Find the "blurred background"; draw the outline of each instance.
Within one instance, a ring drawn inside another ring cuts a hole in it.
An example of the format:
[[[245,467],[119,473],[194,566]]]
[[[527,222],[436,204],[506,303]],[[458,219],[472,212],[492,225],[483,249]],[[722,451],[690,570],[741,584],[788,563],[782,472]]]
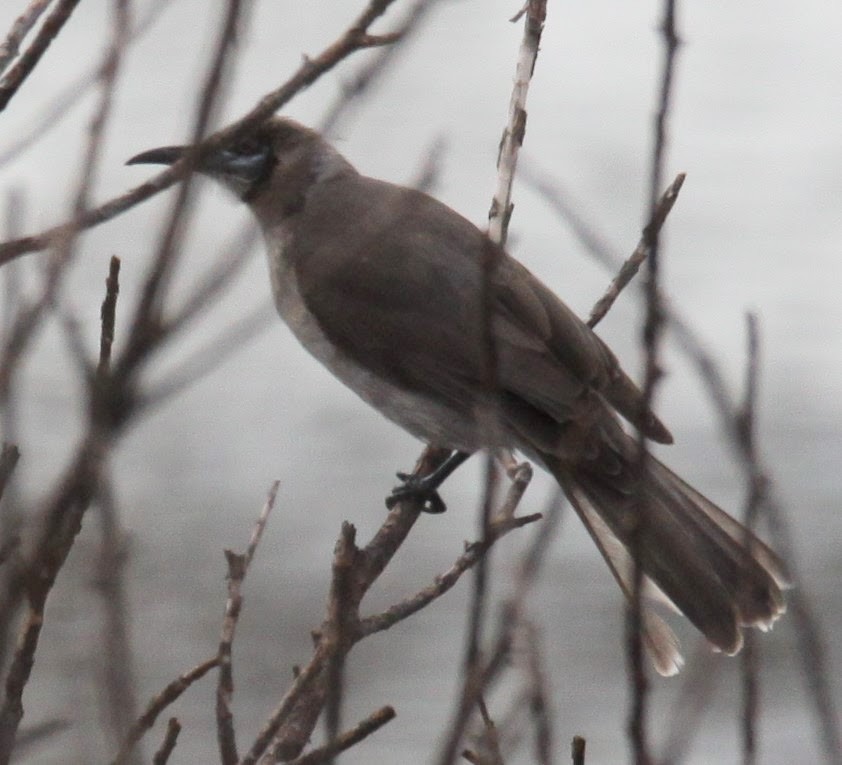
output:
[[[842,662],[842,515],[838,508],[842,451],[842,268],[839,263],[842,234],[842,8],[814,0],[799,4],[747,2],[689,2],[679,5],[680,47],[669,127],[668,178],[683,170],[688,178],[664,232],[662,255],[667,295],[713,351],[734,393],[741,389],[746,357],[745,312],[758,313],[762,342],[758,429],[764,462],[788,511],[805,590],[819,614],[833,669]],[[245,587],[245,606],[235,647],[236,712],[242,741],[248,741],[276,702],[294,666],[310,656],[310,631],[322,620],[333,546],[342,520],[352,521],[365,541],[380,524],[395,471],[411,468],[421,445],[369,409],[309,358],[274,316],[211,373],[138,421],[119,447],[114,465],[115,500],[127,538],[132,641],[140,702],[216,650],[225,595],[223,548],[242,549],[273,478],[282,481],[277,505]],[[557,180],[572,204],[620,256],[632,252],[644,224],[653,113],[662,56],[659,3],[551,3],[529,99],[523,162]],[[432,193],[482,227],[486,220],[522,26],[507,21],[520,8],[516,0],[445,0],[437,3],[370,94],[349,109],[330,135],[336,146],[366,175],[412,183],[435,147],[438,172]],[[566,517],[532,604],[545,643],[559,761],[565,761],[573,734],[588,738],[588,764],[624,761],[626,699],[621,595],[577,520]],[[345,719],[350,723],[388,702],[399,718],[342,758],[347,763],[428,762],[451,712],[463,647],[468,582],[394,630],[361,643],[349,657]],[[216,5],[197,0],[136,1],[136,18],[163,7],[127,53],[94,197],[99,202],[142,182],[153,170],[123,164],[142,149],[186,141],[219,23]],[[24,199],[16,233],[36,232],[68,217],[96,89],[68,108],[32,148],[7,156],[58,97],[99,63],[108,38],[110,2],[83,2],[0,120],[0,195],[17,188]],[[100,762],[113,753],[99,727],[105,713],[96,694],[102,607],[92,585],[99,530],[91,515],[49,606],[41,651],[25,699],[25,725],[60,717],[72,726],[43,744],[31,762]],[[18,502],[35,507],[66,462],[84,415],[82,382],[57,321],[46,325],[23,371],[18,400]],[[217,123],[239,117],[339,34],[362,7],[362,0],[256,1],[238,40],[237,64]],[[677,442],[657,454],[712,499],[739,515],[745,500],[744,482],[706,394],[681,352],[669,341],[657,408]],[[158,240],[172,190],[81,236],[77,262],[61,296],[62,311],[75,315],[94,353],[108,259],[116,253],[123,261],[116,344]],[[758,642],[762,665],[759,763],[816,762],[822,754],[791,617]],[[595,262],[541,196],[516,180],[509,249],[584,317],[612,275]],[[413,592],[449,566],[476,531],[482,461],[474,458],[445,487],[446,515],[424,516],[370,598],[371,611]],[[270,301],[265,264],[259,244],[247,268],[189,336],[162,352],[148,382],[160,381],[233,322]],[[739,762],[739,663],[731,658],[702,659],[713,684],[706,713],[686,763]],[[176,281],[185,293],[248,218],[224,191],[203,182]],[[173,708],[185,727],[172,762],[216,762],[213,679],[204,679]],[[629,289],[598,328],[631,373],[640,371],[640,303]],[[283,113],[314,126],[367,55],[349,59],[294,100]],[[685,679],[653,678],[652,729],[657,751],[675,727],[673,713]],[[496,588],[504,596],[513,561],[530,535],[514,533],[494,549]],[[520,512],[541,511],[552,491],[549,480],[537,475]],[[44,255],[33,253],[13,266],[24,286],[36,283]],[[27,3],[6,1],[0,7],[0,30],[6,30]],[[677,623],[691,666],[697,653],[694,633]],[[375,30],[392,29],[406,4],[399,2]]]

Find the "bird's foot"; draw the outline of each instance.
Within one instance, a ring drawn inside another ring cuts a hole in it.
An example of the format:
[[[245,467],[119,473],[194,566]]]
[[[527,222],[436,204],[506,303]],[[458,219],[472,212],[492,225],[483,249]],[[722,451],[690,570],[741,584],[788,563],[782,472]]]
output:
[[[446,511],[446,507],[437,490],[441,482],[435,474],[422,477],[406,473],[398,472],[397,476],[402,484],[394,488],[391,493],[386,499],[386,505],[390,510],[398,503],[404,500],[415,500],[422,503],[422,512],[434,514],[439,514]]]

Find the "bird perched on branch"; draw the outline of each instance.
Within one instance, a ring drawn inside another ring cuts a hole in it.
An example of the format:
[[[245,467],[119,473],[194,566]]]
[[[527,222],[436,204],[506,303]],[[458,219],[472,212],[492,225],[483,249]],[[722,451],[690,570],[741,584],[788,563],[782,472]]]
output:
[[[427,479],[413,480],[396,489],[391,501],[414,494],[427,500],[430,510],[444,509],[436,491],[443,478],[470,453],[483,448],[518,449],[544,466],[559,482],[626,595],[630,595],[632,565],[628,550],[637,526],[635,546],[648,592],[672,603],[720,650],[730,655],[741,649],[743,626],[769,627],[786,608],[781,591],[788,579],[783,564],[765,544],[652,456],[640,476],[637,441],[622,428],[621,417],[658,443],[672,443],[670,432],[651,411],[644,411],[641,393],[600,338],[537,278],[453,209],[416,190],[365,177],[316,132],[288,119],[272,118],[245,139],[199,160],[198,171],[219,181],[250,207],[264,232],[273,294],[279,313],[305,348],[365,401],[418,438],[456,451],[444,467]],[[674,634],[648,607],[643,618],[644,642],[659,673],[674,674],[682,662]],[[136,155],[129,163],[172,164],[186,155],[189,147],[163,147]]]

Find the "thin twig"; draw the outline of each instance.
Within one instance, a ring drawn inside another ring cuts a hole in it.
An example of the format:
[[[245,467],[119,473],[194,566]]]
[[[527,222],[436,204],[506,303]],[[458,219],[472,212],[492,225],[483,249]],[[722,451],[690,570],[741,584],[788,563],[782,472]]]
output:
[[[17,730],[24,713],[23,692],[30,677],[43,623],[46,600],[81,527],[82,517],[96,493],[108,446],[100,431],[92,425],[85,437],[69,473],[60,482],[57,494],[47,503],[48,511],[29,568],[26,585],[27,606],[16,649],[7,673],[5,693],[0,711],[0,765],[6,765],[12,753]],[[75,220],[85,211],[102,147],[105,128],[111,112],[112,99],[127,27],[127,0],[116,0],[110,45],[106,57],[108,64],[100,101],[92,120],[84,158],[84,165],[74,198],[73,213]],[[5,398],[18,360],[39,325],[48,306],[52,303],[72,255],[76,229],[72,227],[64,231],[64,236],[56,242],[56,251],[48,266],[41,297],[27,310],[21,311],[10,333],[1,364],[0,400]],[[54,37],[73,10],[75,3],[59,3],[41,29],[41,35],[51,29]],[[30,52],[39,45],[40,34],[30,47]],[[16,67],[6,76],[14,82]],[[26,53],[16,66],[25,65]]]
[[[483,388],[478,407],[477,417],[481,431],[488,434],[490,443],[497,443],[496,432],[499,427],[496,404],[498,399],[497,360],[493,321],[495,311],[493,289],[495,270],[507,238],[508,227],[513,207],[511,197],[519,150],[524,141],[526,126],[526,101],[537,58],[546,15],[547,0],[529,0],[526,9],[523,35],[518,51],[513,89],[510,98],[508,119],[501,138],[497,164],[497,184],[489,212],[488,240],[481,254],[482,275],[480,305],[483,372],[482,376]],[[486,606],[488,559],[483,554],[475,566],[464,661],[462,687],[456,710],[446,733],[437,761],[441,765],[450,765],[455,761],[471,709],[483,691],[483,671],[480,651]],[[491,516],[497,479],[496,467],[493,455],[489,453],[486,457],[484,490],[480,518],[482,539],[485,543],[491,532]]]
[[[411,598],[393,614],[388,612],[363,620],[359,619],[359,607],[364,595],[381,574],[403,542],[420,514],[421,502],[404,499],[389,512],[385,521],[369,543],[362,549],[351,548],[345,541],[343,556],[351,555],[354,559],[351,572],[342,571],[341,582],[337,588],[335,573],[331,592],[344,591],[342,603],[332,595],[328,608],[328,618],[317,636],[315,651],[309,662],[297,674],[291,686],[261,731],[247,755],[242,758],[241,765],[254,765],[274,737],[271,758],[267,762],[292,759],[300,755],[310,736],[327,697],[326,670],[327,664],[340,641],[342,650],[347,653],[355,643],[372,633],[389,627],[423,607],[422,598],[432,599],[448,589],[462,572],[465,560],[457,561],[458,572],[448,572],[444,577],[452,580],[437,593],[422,592],[413,603]],[[416,465],[416,475],[423,476],[433,471],[447,457],[448,451],[428,449]],[[527,519],[501,518],[500,537],[507,530],[538,519],[532,516]],[[343,635],[338,635],[330,619],[336,620],[335,609],[342,606]],[[429,589],[434,590],[440,586],[439,580]],[[482,554],[478,551],[467,555]],[[350,532],[344,529],[343,536]]]
[[[611,308],[623,289],[627,286],[638,272],[640,267],[650,254],[649,244],[652,234],[660,231],[677,198],[686,176],[684,173],[679,173],[657,202],[645,229],[644,234],[633,252],[624,263],[604,294],[596,303],[590,313],[587,323],[589,327],[593,328],[601,321]]]
[[[419,26],[422,20],[438,0],[416,0],[405,13],[403,19],[392,34],[393,44],[384,46],[349,78],[343,82],[340,91],[328,108],[318,124],[318,131],[327,136],[333,132],[350,105],[358,103],[363,95],[368,92],[381,76],[389,70],[389,65],[393,63],[396,57],[412,34]]]
[[[546,0],[528,0],[525,7],[524,35],[519,49],[514,84],[509,107],[509,118],[501,138],[498,160],[497,186],[489,213],[489,225],[488,234],[492,241],[504,246],[507,238],[508,226],[512,211],[511,193],[519,151],[524,139],[526,126],[526,100],[540,45],[547,5]],[[519,16],[511,20],[519,20]]]
[[[639,564],[648,518],[647,508],[644,496],[649,457],[647,437],[640,426],[637,435],[637,495],[629,537],[629,550],[633,563],[632,597],[627,619],[627,655],[630,698],[628,724],[630,742],[636,765],[647,765],[651,762],[646,727],[648,681],[646,674],[644,639],[644,619],[642,601],[644,582],[643,568]],[[664,320],[661,306],[659,276],[660,272],[660,230],[654,226],[648,226],[644,231],[648,254],[646,288],[646,316],[641,337],[644,354],[644,377],[640,407],[642,415],[652,410],[656,388],[662,373],[659,364],[659,352]],[[675,29],[675,0],[665,0],[661,30],[664,41],[664,55],[659,95],[654,124],[654,137],[651,164],[647,220],[656,221],[667,140],[667,123],[678,40]]]
[[[355,544],[356,530],[352,524],[345,522],[342,527],[342,532],[336,546],[332,569],[332,577],[327,623],[323,632],[323,640],[328,648],[328,657],[325,675],[326,688],[325,703],[325,728],[328,745],[337,740],[341,726],[341,707],[344,690],[344,676],[345,658],[357,634],[359,600],[355,597],[353,577],[359,551]],[[334,755],[329,753],[326,761],[332,764]]]
[[[578,735],[573,737],[571,747],[572,765],[585,765],[586,739]]]
[[[181,730],[181,726],[177,718],[173,717],[169,719],[165,737],[160,747],[153,757],[153,765],[166,765],[175,747]]]
[[[190,168],[202,158],[243,137],[261,124],[294,96],[352,53],[365,48],[388,43],[390,38],[367,35],[367,29],[396,0],[371,0],[365,10],[340,37],[315,58],[306,58],[297,71],[280,87],[264,96],[250,112],[240,119],[202,141],[190,156],[180,160],[145,183],[85,213],[81,219],[58,225],[38,234],[6,242],[0,245],[0,266],[26,253],[44,249],[70,226],[77,228],[88,228],[107,221],[129,208],[171,186],[188,174]]]
[[[499,732],[488,710],[484,697],[480,694],[477,700],[477,707],[480,713],[482,727],[476,737],[478,753],[468,749],[461,751],[461,757],[474,765],[504,765],[500,747]]]
[[[551,709],[549,709],[550,697],[547,687],[546,676],[538,629],[532,622],[525,622],[523,632],[526,644],[530,715],[533,721],[535,733],[534,744],[534,760],[540,765],[552,765],[553,759],[553,730]]]
[[[182,675],[168,685],[159,693],[150,700],[145,711],[136,722],[127,735],[112,765],[123,765],[138,742],[147,731],[151,729],[160,713],[175,701],[194,683],[219,664],[219,656],[214,656]]]
[[[487,688],[497,678],[509,659],[514,633],[520,622],[527,600],[527,594],[535,580],[545,553],[560,522],[562,505],[559,492],[555,492],[550,504],[545,525],[521,557],[511,595],[504,603],[500,610],[495,639],[487,658],[482,664],[481,671],[475,685],[469,688],[474,695]],[[476,699],[476,695],[463,696],[448,730],[448,735],[457,730],[464,731]]]
[[[192,184],[199,157],[195,148],[188,152],[184,160],[185,173],[170,210],[150,271],[145,280],[131,326],[128,345],[120,361],[122,374],[128,374],[139,360],[146,356],[150,344],[159,338],[164,299],[184,233]],[[222,93],[243,10],[243,0],[228,0],[226,12],[220,29],[208,72],[206,76],[192,130],[191,143],[196,144],[203,138]]]
[[[759,343],[757,317],[749,312],[746,318],[748,342],[745,389],[738,427],[742,435],[743,445],[747,458],[745,477],[747,487],[744,520],[745,530],[743,543],[751,554],[753,542],[752,530],[762,503],[766,481],[759,470],[755,445],[755,417],[758,381],[759,357]],[[753,631],[749,630],[744,636],[744,643],[741,655],[742,683],[742,745],[744,765],[754,765],[756,761],[756,726],[759,708],[758,677],[758,647]]]
[[[6,136],[9,141],[0,151],[0,168],[18,157],[23,152],[35,144],[45,135],[59,126],[68,115],[72,113],[72,107],[79,103],[92,87],[101,81],[106,75],[106,62],[98,62],[57,94],[25,125],[12,136]],[[155,0],[146,6],[144,15],[132,29],[127,43],[137,41],[150,29],[160,16],[163,9],[174,0]]]
[[[724,667],[724,662],[713,652],[704,638],[699,638],[692,658],[682,672],[681,685],[677,698],[672,706],[672,712],[665,728],[668,733],[657,761],[659,765],[678,765],[683,762],[702,721],[704,713],[713,696],[717,681]]]
[[[49,46],[60,32],[78,4],[80,0],[59,0],[56,6],[45,20],[41,28],[26,51],[21,55],[16,64],[7,71],[0,81],[0,111],[3,111],[24,82],[36,67]]]
[[[361,741],[395,718],[396,714],[394,709],[390,706],[384,706],[359,723],[355,727],[344,732],[326,745],[313,750],[292,761],[289,765],[318,765],[329,762],[340,752],[345,751]]]
[[[97,493],[96,504],[101,525],[101,542],[95,582],[96,589],[100,595],[105,617],[101,629],[102,641],[94,647],[98,653],[96,664],[101,670],[100,699],[103,717],[107,720],[115,747],[123,740],[137,716],[136,683],[130,633],[130,613],[127,604],[125,573],[127,556],[125,536],[121,529],[116,503],[109,478],[103,476]],[[135,752],[128,761],[139,765],[143,760],[140,752]]]
[[[109,272],[106,282],[106,294],[101,307],[101,329],[100,350],[98,366],[98,371],[100,375],[106,374],[110,366],[112,345],[113,346],[116,317],[116,306],[119,293],[119,275],[121,262],[118,257],[112,255],[109,265]]]
[[[239,758],[237,752],[236,741],[231,704],[234,688],[232,658],[232,648],[238,620],[242,605],[242,586],[274,505],[280,483],[277,479],[272,484],[262,510],[254,526],[246,551],[240,554],[225,549],[228,571],[228,593],[219,646],[219,672],[216,695],[217,736],[219,745],[221,762],[225,765],[235,765]]]
[[[0,452],[0,498],[2,498],[9,480],[16,466],[20,456],[19,449],[15,444],[3,443],[2,448],[2,452]]]
[[[30,4],[18,17],[13,24],[5,40],[0,46],[0,75],[4,72],[11,60],[17,56],[22,41],[32,28],[46,9],[52,0],[31,0]]]
[[[488,536],[484,540],[467,545],[465,551],[461,554],[447,571],[435,577],[433,583],[409,597],[381,612],[362,619],[359,626],[359,635],[363,637],[388,629],[419,611],[450,590],[465,572],[475,565],[491,546],[512,530],[540,521],[544,516],[539,513],[513,518],[500,518],[492,521]]]
[[[41,295],[29,306],[21,309],[13,325],[8,329],[3,356],[0,360],[0,400],[8,395],[19,360],[42,324],[46,311],[53,305],[67,267],[73,256],[75,239],[79,229],[74,222],[85,215],[103,146],[106,127],[112,111],[113,97],[128,32],[128,0],[115,0],[110,44],[103,60],[103,74],[100,100],[92,118],[82,161],[80,175],[73,198],[71,223],[64,227],[47,245],[55,247],[55,252],[47,265]],[[45,22],[42,33],[53,17],[61,11],[63,5],[59,5]]]

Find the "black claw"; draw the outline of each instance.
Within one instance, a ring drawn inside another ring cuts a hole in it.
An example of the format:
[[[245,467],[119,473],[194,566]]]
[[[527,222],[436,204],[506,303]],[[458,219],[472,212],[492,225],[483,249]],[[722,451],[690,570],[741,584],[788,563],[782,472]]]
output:
[[[397,473],[398,478],[403,482],[401,486],[395,487],[392,492],[386,499],[386,507],[391,510],[397,503],[406,499],[412,499],[422,502],[422,511],[431,514],[439,514],[446,511],[446,505],[434,487],[429,486],[425,479],[404,473]]]
[[[422,511],[433,514],[439,514],[446,511],[446,506],[436,490],[450,474],[470,456],[467,452],[454,451],[431,473],[424,477],[420,477],[398,471],[397,477],[403,484],[395,488],[386,500],[387,508],[392,509],[400,500],[411,499],[422,502]]]

